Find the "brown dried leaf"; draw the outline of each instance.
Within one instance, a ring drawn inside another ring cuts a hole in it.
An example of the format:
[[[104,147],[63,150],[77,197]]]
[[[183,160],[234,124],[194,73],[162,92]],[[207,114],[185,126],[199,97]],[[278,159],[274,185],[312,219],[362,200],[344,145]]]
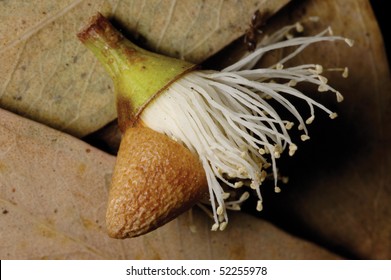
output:
[[[116,159],[74,138],[29,120],[0,109],[0,240],[0,259],[7,259],[228,259],[335,259],[337,256],[315,245],[292,236],[276,228],[269,223],[241,213],[232,216],[232,221],[228,231],[215,233],[210,231],[211,221],[204,213],[195,210],[193,222],[186,215],[147,235],[135,239],[121,240],[110,239],[107,235],[104,224],[108,192],[107,188]],[[197,231],[193,234],[189,227]]]
[[[312,28],[307,24],[306,34],[313,34],[330,25],[335,33],[352,39],[356,42],[352,49],[342,44],[319,44],[306,50],[294,63],[320,63],[326,67],[349,66],[349,78],[344,80],[338,73],[329,74],[330,84],[342,92],[346,100],[342,103],[335,106],[335,101],[324,96],[320,97],[338,112],[339,118],[332,121],[318,113],[313,125],[309,127],[311,140],[301,145],[295,157],[290,158],[282,172],[290,176],[289,186],[283,189],[287,191],[265,208],[271,210],[267,215],[275,222],[303,233],[308,236],[310,232],[317,241],[346,254],[358,258],[391,258],[391,156],[391,94],[391,80],[382,38],[368,0],[329,1],[313,0],[292,7],[294,12],[274,19],[278,25],[304,18],[315,15],[320,17],[320,22]]]
[[[0,1],[0,43],[0,106],[24,116],[77,136],[84,136],[102,127],[114,119],[116,115],[112,91],[112,82],[93,56],[77,40],[75,35],[90,16],[98,11],[112,15],[129,29],[142,35],[152,49],[175,56],[196,61],[200,61],[217,51],[242,34],[247,27],[252,14],[258,7],[272,14],[290,0],[272,0],[221,1],[207,2],[199,0],[195,1],[159,1],[155,0],[143,1],[102,1],[57,1],[55,6],[51,1],[44,0],[27,3],[23,1]]]

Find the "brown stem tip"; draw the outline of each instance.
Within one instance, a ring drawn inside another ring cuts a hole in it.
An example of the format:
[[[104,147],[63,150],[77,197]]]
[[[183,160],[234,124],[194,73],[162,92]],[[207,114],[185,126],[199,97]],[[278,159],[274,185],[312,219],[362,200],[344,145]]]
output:
[[[119,42],[124,39],[123,35],[115,29],[112,25],[109,20],[100,13],[98,13],[91,18],[87,25],[78,32],[77,36],[81,42],[85,43],[92,39],[97,38],[99,33],[101,37],[105,38],[105,42],[112,48],[116,48]]]

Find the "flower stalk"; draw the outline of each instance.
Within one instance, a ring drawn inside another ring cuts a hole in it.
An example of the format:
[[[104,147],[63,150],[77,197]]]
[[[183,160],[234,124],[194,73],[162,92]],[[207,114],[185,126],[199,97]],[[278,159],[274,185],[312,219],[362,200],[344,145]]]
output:
[[[338,102],[343,101],[343,95],[328,84],[328,80],[322,75],[324,68],[317,64],[308,64],[289,67],[285,67],[285,63],[305,49],[308,45],[321,42],[344,41],[351,46],[352,42],[344,38],[332,35],[329,29],[310,37],[291,37],[291,32],[303,32],[303,26],[299,23],[285,27],[270,36],[265,36],[255,49],[233,64],[220,71],[200,70],[190,63],[160,56],[143,50],[126,40],[105,21],[99,17],[99,28],[86,28],[79,37],[97,56],[114,80],[116,87],[119,122],[123,129],[140,124],[167,136],[185,147],[197,157],[203,168],[208,187],[209,196],[205,203],[211,206],[210,214],[214,221],[211,230],[224,230],[228,223],[227,210],[239,210],[242,203],[253,193],[258,199],[255,208],[260,212],[263,208],[261,185],[269,177],[273,178],[275,192],[280,192],[277,159],[286,152],[293,157],[299,146],[291,137],[290,132],[295,125],[301,133],[300,140],[305,141],[310,139],[307,126],[315,120],[315,109],[323,111],[333,120],[337,114],[303,93],[295,86],[299,83],[308,83],[317,86],[319,92],[329,91],[334,93]],[[289,47],[295,47],[292,52],[270,67],[253,69],[255,64],[268,52]],[[298,99],[307,103],[309,112],[305,117],[294,105],[292,99]],[[284,110],[291,115],[292,119],[282,119],[280,110]],[[347,69],[332,69],[341,71],[343,77],[347,77]],[[125,99],[127,103],[127,109],[123,111],[121,102]],[[192,203],[201,203],[200,199]]]
[[[134,126],[140,113],[143,109],[158,93],[163,91],[166,87],[180,76],[194,68],[194,64],[181,60],[171,58],[144,50],[125,38],[120,32],[116,30],[106,18],[99,13],[91,19],[89,24],[82,30],[78,34],[78,38],[87,48],[91,50],[104,67],[113,80],[115,89],[117,110],[118,114],[118,124],[123,133],[127,127]]]

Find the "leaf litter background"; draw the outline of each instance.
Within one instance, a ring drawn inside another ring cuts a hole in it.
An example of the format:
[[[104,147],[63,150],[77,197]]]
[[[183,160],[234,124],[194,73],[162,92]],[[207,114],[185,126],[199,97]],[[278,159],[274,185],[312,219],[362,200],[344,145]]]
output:
[[[248,27],[251,16],[257,7],[266,7],[269,17],[289,1],[95,1],[80,1],[36,1],[32,4],[16,1],[0,1],[0,28],[0,222],[0,259],[115,259],[121,258],[142,259],[337,259],[341,258],[386,259],[391,258],[391,240],[390,115],[390,75],[383,41],[369,2],[365,0],[293,1],[268,21],[264,32],[309,16],[319,16],[321,21],[313,26],[306,26],[306,33],[310,34],[331,25],[335,33],[355,40],[354,48],[330,44],[310,48],[296,61],[321,63],[327,67],[347,66],[351,69],[347,81],[333,74],[331,83],[345,95],[345,101],[337,105],[325,96],[319,97],[337,111],[340,117],[333,122],[319,115],[310,129],[311,141],[304,143],[294,158],[281,160],[281,169],[291,180],[278,195],[265,191],[265,211],[257,216],[252,213],[231,213],[230,225],[225,232],[210,232],[211,221],[196,208],[192,218],[186,214],[150,234],[130,240],[112,240],[105,235],[104,216],[109,183],[115,160],[115,152],[119,137],[115,125],[111,124],[115,117],[111,82],[93,56],[77,41],[75,34],[88,18],[98,10],[113,17],[114,22],[150,49],[196,62],[202,62],[242,35]],[[208,61],[208,65],[218,68],[244,48],[241,39]],[[250,201],[245,208],[250,212],[253,206]]]

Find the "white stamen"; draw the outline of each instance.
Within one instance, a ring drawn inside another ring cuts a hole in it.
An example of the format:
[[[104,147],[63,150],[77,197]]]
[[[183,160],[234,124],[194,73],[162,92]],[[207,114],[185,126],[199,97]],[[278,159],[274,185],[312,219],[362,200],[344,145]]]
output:
[[[288,84],[289,87],[293,87],[297,85],[297,81],[292,79],[292,80],[289,81]]]
[[[354,44],[354,40],[346,38],[345,37],[345,41],[351,48]]]
[[[343,71],[342,76],[343,78],[347,78],[349,74],[349,70],[348,67],[345,67]]]
[[[285,38],[289,40],[295,37],[290,33],[286,33],[285,36]]]
[[[259,154],[263,155],[267,154],[266,153],[265,149],[261,148],[257,151],[259,151]]]
[[[319,93],[320,92],[324,92],[328,91],[328,86],[325,84],[320,84],[318,88]]]
[[[226,230],[224,229],[227,227],[228,223],[225,221],[219,224],[221,225],[219,227],[220,231]]]
[[[315,69],[317,74],[321,74],[323,71],[323,66],[318,64],[315,66]]]
[[[222,196],[223,200],[225,200],[229,198],[231,194],[229,193],[224,192]]]
[[[326,77],[319,75],[318,78],[322,84],[327,84],[328,83],[328,79]]]
[[[313,115],[306,120],[306,124],[311,124],[314,120],[315,116]]]
[[[287,130],[289,130],[293,127],[294,123],[292,122],[287,122],[285,126]]]
[[[299,22],[297,22],[295,26],[296,27],[296,31],[300,33],[304,31],[304,29],[303,25]]]
[[[223,215],[224,211],[225,211],[223,206],[219,205],[221,206],[218,206],[217,211],[216,209],[217,215]]]
[[[263,210],[263,205],[261,200],[258,200],[257,203],[256,210],[260,212],[261,211]]]
[[[343,95],[339,92],[338,91],[336,92],[337,102],[342,102],[344,99]]]
[[[250,195],[249,192],[244,192],[241,196],[239,200],[240,201],[242,202],[248,199]]]
[[[293,156],[297,149],[298,149],[296,145],[294,144],[290,144],[289,147],[289,155],[292,156]]]
[[[282,29],[264,39],[254,52],[248,54],[237,62],[221,71],[193,71],[185,75],[172,84],[145,108],[140,116],[142,122],[147,126],[172,138],[181,143],[198,156],[204,168],[209,188],[210,215],[215,219],[211,230],[224,230],[228,223],[227,209],[240,209],[240,205],[250,196],[249,192],[245,191],[237,201],[224,190],[225,186],[235,189],[248,188],[254,189],[259,199],[256,208],[259,212],[263,209],[260,186],[268,175],[274,178],[275,192],[282,191],[277,185],[279,178],[276,161],[286,149],[291,157],[297,149],[288,132],[294,124],[289,119],[283,119],[273,106],[275,102],[298,122],[298,130],[304,130],[300,140],[305,141],[309,139],[306,124],[311,124],[315,117],[315,108],[319,108],[335,119],[336,114],[295,88],[296,84],[307,82],[318,87],[318,91],[330,91],[335,93],[338,101],[342,101],[343,97],[340,93],[327,84],[327,79],[320,75],[323,71],[323,66],[315,64],[309,64],[292,67],[284,67],[285,63],[299,53],[310,44],[319,42],[343,40],[351,46],[352,41],[336,36],[326,36],[328,29],[312,37],[299,37],[283,41],[284,36],[295,29],[299,32],[303,29],[300,23]],[[268,68],[251,69],[266,52],[289,47],[297,48],[274,65]],[[301,99],[308,104],[310,115],[305,121],[290,99]],[[265,170],[272,167],[269,173]]]

